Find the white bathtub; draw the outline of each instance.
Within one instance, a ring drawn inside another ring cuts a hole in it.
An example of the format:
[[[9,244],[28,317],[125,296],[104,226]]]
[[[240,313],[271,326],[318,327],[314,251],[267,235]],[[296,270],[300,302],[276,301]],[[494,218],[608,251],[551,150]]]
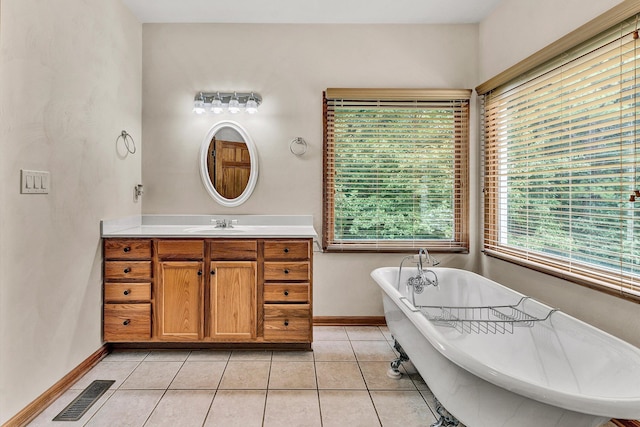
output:
[[[640,349],[559,311],[553,312],[547,320],[534,323],[532,327],[515,327],[512,333],[468,333],[431,321],[412,305],[405,285],[408,277],[416,275],[416,268],[403,268],[400,289],[396,289],[398,267],[387,267],[374,270],[371,275],[383,290],[383,301],[387,325],[437,398],[450,413],[469,427],[596,427],[612,418],[640,419]],[[415,306],[476,306],[516,304],[523,295],[476,274],[462,270],[446,268],[430,268],[438,275],[439,287],[427,286],[423,293],[415,295]],[[539,317],[545,317],[551,308],[532,300],[525,300],[525,311]]]

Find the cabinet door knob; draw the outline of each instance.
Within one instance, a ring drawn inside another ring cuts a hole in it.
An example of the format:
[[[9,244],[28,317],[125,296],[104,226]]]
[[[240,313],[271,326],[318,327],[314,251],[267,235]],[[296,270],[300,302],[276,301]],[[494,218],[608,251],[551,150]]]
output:
[[[289,248],[284,248],[284,253],[288,253],[289,252]]]
[[[129,291],[128,289],[124,291],[123,294],[126,296],[130,294],[130,289]]]
[[[210,274],[213,275],[217,274],[216,273],[215,270],[211,270]]]
[[[130,319],[126,319],[128,320],[123,321],[123,325],[126,326],[130,324]]]
[[[284,321],[284,326],[288,326],[289,325],[289,321],[287,320]]]
[[[203,273],[202,270],[199,270],[197,273],[198,276],[202,276]]]
[[[288,269],[284,269],[284,274],[289,274],[289,270]]]
[[[287,290],[284,291],[284,296],[288,296],[289,295],[289,291]]]
[[[131,268],[128,267],[123,270],[126,275],[128,273],[131,272]]]
[[[127,246],[127,248],[126,246],[123,250],[126,254],[126,252],[130,252],[131,248]]]

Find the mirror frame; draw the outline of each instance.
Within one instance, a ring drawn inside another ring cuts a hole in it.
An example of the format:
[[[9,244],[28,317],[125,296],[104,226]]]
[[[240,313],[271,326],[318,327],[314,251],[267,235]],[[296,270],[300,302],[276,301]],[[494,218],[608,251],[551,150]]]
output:
[[[201,145],[199,156],[200,166],[200,174],[204,187],[213,199],[220,204],[227,207],[233,207],[238,206],[245,202],[251,195],[255,187],[258,176],[258,160],[256,146],[247,131],[239,124],[233,121],[222,121],[215,124],[207,133]],[[248,149],[251,161],[250,176],[246,187],[240,196],[234,199],[228,199],[222,196],[215,188],[209,177],[207,162],[208,152],[209,146],[214,135],[220,130],[228,126],[238,132],[243,139]]]

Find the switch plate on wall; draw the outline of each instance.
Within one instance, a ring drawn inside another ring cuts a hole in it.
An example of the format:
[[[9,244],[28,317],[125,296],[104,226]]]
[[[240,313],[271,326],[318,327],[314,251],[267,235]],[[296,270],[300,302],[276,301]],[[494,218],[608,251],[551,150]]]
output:
[[[50,173],[47,171],[34,171],[21,169],[21,194],[48,194],[50,185]]]

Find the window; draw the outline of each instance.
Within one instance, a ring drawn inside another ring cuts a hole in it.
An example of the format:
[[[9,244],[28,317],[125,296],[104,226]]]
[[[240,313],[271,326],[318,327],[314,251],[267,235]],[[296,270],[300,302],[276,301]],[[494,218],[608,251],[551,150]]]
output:
[[[573,281],[633,299],[640,299],[640,197],[637,166],[640,130],[638,116],[640,99],[639,40],[634,17],[564,53],[558,57],[486,93],[483,100],[485,195],[485,214],[484,247],[487,254],[518,263]]]
[[[349,251],[403,251],[423,247],[436,251],[468,251],[467,223],[467,194],[468,131],[470,90],[409,90],[327,89],[324,99],[324,172],[323,243],[324,250]]]

